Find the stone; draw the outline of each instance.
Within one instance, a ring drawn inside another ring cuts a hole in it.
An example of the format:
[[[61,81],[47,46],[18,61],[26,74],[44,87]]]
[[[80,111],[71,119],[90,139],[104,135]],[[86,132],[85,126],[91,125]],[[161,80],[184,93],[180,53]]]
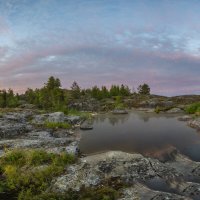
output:
[[[197,118],[193,120],[188,121],[188,125],[193,128],[195,128],[199,130],[200,130],[200,117]]]
[[[192,116],[184,115],[185,116],[178,117],[178,120],[183,121],[187,121],[192,120]]]
[[[81,152],[80,151],[78,147],[78,142],[74,141],[76,142],[72,142],[71,144],[67,145],[67,147],[65,149],[66,152],[73,155],[77,155]]]
[[[80,125],[80,129],[83,130],[92,130],[93,129],[92,122],[87,120],[85,121]]]
[[[112,114],[128,114],[128,111],[123,109],[122,110],[120,109],[116,109],[112,111]]]

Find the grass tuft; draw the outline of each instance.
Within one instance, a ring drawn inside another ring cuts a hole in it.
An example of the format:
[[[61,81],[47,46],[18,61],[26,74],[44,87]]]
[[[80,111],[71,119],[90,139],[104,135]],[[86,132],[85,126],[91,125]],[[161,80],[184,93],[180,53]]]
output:
[[[57,128],[69,129],[72,128],[72,125],[66,122],[47,122],[49,121],[45,122],[45,127],[48,128],[56,129]]]

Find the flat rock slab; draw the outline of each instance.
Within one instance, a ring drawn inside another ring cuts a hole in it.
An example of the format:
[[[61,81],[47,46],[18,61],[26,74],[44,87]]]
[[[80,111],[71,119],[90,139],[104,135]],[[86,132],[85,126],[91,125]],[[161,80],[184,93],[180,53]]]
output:
[[[114,151],[116,152],[109,152],[101,154],[86,157],[80,159],[80,163],[71,166],[67,168],[67,171],[65,175],[63,175],[55,180],[55,183],[53,187],[55,191],[63,192],[71,189],[79,191],[82,186],[89,187],[98,185],[106,179],[120,177],[124,183],[133,183],[137,180],[147,180],[153,177],[159,176],[168,179],[178,178],[180,174],[175,170],[173,168],[167,167],[162,163],[161,164],[158,160],[145,158],[139,154],[130,154],[122,152]]]

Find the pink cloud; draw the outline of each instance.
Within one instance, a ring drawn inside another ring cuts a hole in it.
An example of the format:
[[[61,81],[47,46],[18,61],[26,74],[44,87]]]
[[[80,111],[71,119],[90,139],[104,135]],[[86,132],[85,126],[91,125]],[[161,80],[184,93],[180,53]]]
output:
[[[48,48],[44,48],[33,47],[31,51],[21,53],[16,56],[14,56],[2,64],[0,64],[0,72],[2,76],[0,84],[6,88],[10,87],[21,93],[28,87],[41,87],[50,75],[58,76],[63,83],[63,87],[69,87],[74,80],[78,81],[82,87],[89,87],[96,84],[100,86],[103,85],[109,86],[113,84],[126,84],[130,86],[130,88],[136,87],[140,84],[146,82],[151,85],[153,93],[165,94],[170,95],[178,93],[191,93],[200,91],[199,85],[199,81],[194,71],[191,71],[194,75],[191,79],[187,73],[182,73],[180,68],[179,70],[179,74],[173,73],[173,66],[180,62],[180,66],[182,67],[182,61],[186,62],[187,69],[190,63],[196,67],[200,60],[198,57],[193,56],[183,53],[167,53],[142,51],[140,48],[133,51],[128,51],[123,49],[109,48],[100,48],[93,46],[76,46],[68,47],[64,45],[54,45]],[[76,59],[72,63],[68,63],[66,68],[66,62],[60,64],[65,68],[56,68],[56,63],[46,62],[44,58],[51,56],[69,56],[73,55]],[[80,56],[80,52],[86,54],[87,58]]]

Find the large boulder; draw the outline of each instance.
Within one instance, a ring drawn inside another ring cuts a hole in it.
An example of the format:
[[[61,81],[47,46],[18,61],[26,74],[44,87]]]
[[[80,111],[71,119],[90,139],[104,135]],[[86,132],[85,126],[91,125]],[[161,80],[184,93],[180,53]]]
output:
[[[76,141],[74,142],[70,143],[72,144],[67,145],[66,149],[65,149],[67,153],[74,155],[78,155],[80,152],[79,148],[78,147],[78,142]]]

